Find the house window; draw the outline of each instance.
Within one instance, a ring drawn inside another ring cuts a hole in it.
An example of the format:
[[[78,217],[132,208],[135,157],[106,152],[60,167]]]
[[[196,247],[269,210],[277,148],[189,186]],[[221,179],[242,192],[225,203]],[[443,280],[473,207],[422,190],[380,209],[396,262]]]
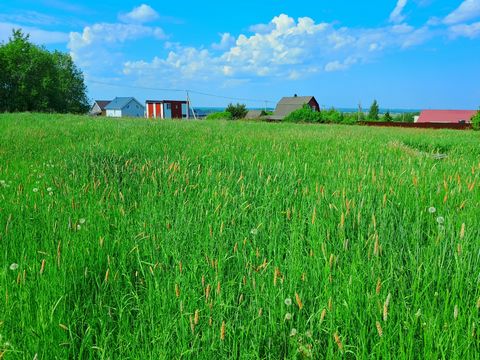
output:
[[[167,103],[166,105],[168,106],[166,106],[167,110],[171,110],[171,103]]]

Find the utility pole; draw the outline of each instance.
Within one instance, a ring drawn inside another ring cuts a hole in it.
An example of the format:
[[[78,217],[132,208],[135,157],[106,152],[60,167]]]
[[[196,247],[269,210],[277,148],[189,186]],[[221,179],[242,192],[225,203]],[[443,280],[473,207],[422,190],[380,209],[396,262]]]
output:
[[[186,90],[187,107],[187,119],[189,118],[190,104],[191,104],[188,90]],[[192,113],[195,120],[197,120],[194,108],[192,106]]]

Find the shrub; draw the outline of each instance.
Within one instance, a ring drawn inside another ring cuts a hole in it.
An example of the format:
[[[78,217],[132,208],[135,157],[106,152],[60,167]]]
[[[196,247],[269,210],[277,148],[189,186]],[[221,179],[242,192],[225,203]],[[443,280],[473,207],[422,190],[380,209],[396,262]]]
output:
[[[209,120],[230,120],[232,119],[232,115],[230,112],[224,111],[226,112],[218,112],[212,113],[207,115],[206,119]]]
[[[304,105],[301,109],[298,109],[294,111],[284,118],[285,123],[286,122],[310,122],[308,123],[322,122],[322,116],[321,112],[317,112],[312,110],[308,105]]]
[[[232,119],[242,119],[246,116],[248,111],[245,104],[240,104],[238,103],[235,105],[231,103],[227,106],[226,111],[230,113]]]
[[[471,120],[472,124],[472,128],[477,131],[480,130],[480,108],[479,111],[473,116]]]
[[[383,121],[388,122],[392,122],[393,120],[392,116],[391,116],[389,111],[387,111],[384,116],[383,119]]]

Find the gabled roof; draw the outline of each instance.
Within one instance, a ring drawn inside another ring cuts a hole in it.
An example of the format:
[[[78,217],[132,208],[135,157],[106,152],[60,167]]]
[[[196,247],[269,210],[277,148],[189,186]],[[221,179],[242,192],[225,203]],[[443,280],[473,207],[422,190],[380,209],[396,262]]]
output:
[[[147,105],[149,103],[182,103],[186,104],[188,102],[185,100],[146,100]]]
[[[465,123],[470,123],[472,117],[478,112],[474,110],[425,110],[421,112],[417,123],[458,123],[461,121],[465,121]]]
[[[105,110],[105,107],[112,101],[110,100],[95,100],[95,103],[98,105],[101,110]]]
[[[284,97],[280,100],[275,109],[273,117],[277,119],[281,119],[285,117],[294,111],[301,108],[304,104],[308,104],[315,97],[311,96],[296,96],[292,97]]]
[[[116,97],[115,99],[108,104],[105,108],[107,110],[121,110],[133,100],[143,107],[144,106],[133,97]]]

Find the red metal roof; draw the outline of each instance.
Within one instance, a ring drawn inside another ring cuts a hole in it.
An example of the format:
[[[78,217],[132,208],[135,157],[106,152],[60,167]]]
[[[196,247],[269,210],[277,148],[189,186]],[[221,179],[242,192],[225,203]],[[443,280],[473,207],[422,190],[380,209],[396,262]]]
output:
[[[474,110],[425,110],[421,112],[421,113],[417,123],[458,123],[463,121],[466,123],[470,123],[472,117],[478,112]]]

